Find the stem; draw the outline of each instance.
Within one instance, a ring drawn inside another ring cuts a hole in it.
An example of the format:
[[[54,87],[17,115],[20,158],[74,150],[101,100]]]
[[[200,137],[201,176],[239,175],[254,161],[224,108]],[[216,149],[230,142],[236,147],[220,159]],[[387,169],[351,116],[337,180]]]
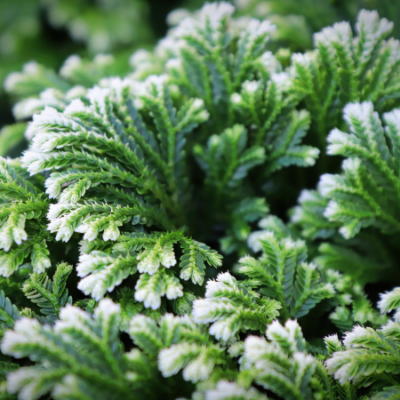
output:
[[[283,290],[281,285],[276,285],[279,298],[279,300],[282,306],[282,308],[280,312],[280,316],[282,320],[282,322],[286,322],[290,317],[290,315],[284,296]]]
[[[326,150],[327,142],[326,138],[325,126],[325,122],[323,118],[319,118],[316,122],[316,129],[318,142],[318,146],[320,150],[320,152],[318,162],[319,166],[319,170],[323,172],[323,173],[328,172],[328,160]]]

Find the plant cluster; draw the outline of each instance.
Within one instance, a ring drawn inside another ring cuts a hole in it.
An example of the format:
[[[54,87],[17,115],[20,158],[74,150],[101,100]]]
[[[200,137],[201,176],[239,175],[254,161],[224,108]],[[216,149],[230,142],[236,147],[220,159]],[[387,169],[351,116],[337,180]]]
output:
[[[0,297],[1,372],[0,397],[33,400],[46,396],[56,399],[181,399],[206,400],[316,399],[320,400],[397,399],[400,395],[400,279],[397,250],[400,227],[400,43],[389,36],[394,25],[375,11],[360,10],[354,31],[348,22],[337,23],[314,34],[314,50],[292,54],[288,66],[267,46],[276,26],[267,20],[236,18],[231,3],[208,3],[198,12],[188,13],[151,52],[138,51],[131,57],[132,73],[119,72],[112,57],[100,55],[90,62],[71,56],[58,75],[37,64],[28,64],[23,72],[10,74],[5,85],[18,99],[13,112],[22,121],[8,128],[11,136],[24,134],[30,146],[19,158],[0,158]]]

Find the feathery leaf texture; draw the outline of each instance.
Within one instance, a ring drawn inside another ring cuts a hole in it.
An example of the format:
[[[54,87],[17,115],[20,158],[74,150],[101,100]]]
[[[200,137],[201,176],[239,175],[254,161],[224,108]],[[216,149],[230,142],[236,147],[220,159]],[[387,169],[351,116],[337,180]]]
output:
[[[396,288],[391,291],[381,295],[381,298],[377,305],[381,313],[389,313],[395,310],[394,316],[393,317],[395,322],[400,322],[400,288]]]
[[[398,40],[392,39],[386,40],[393,27],[393,23],[384,18],[380,19],[376,11],[361,10],[357,18],[356,29],[357,36],[354,37],[350,24],[346,22],[335,23],[332,27],[327,27],[314,35],[315,50],[304,54],[296,53],[292,55],[294,86],[299,92],[304,94],[308,109],[320,135],[320,144],[324,146],[325,131],[337,126],[341,110],[347,103],[352,102],[372,101],[382,109],[386,104],[394,99],[398,99],[400,94],[398,82],[400,70],[400,44]]]
[[[14,273],[23,262],[29,257],[35,272],[41,273],[50,267],[51,263],[49,257],[46,241],[49,235],[45,230],[45,215],[49,207],[49,203],[37,182],[31,182],[26,175],[26,171],[22,169],[20,163],[17,161],[0,158],[0,197],[1,201],[0,218],[0,275],[7,277]]]
[[[205,324],[212,323],[209,333],[219,339],[226,341],[234,337],[240,330],[256,330],[264,332],[266,325],[278,316],[281,306],[277,301],[261,297],[258,293],[252,290],[251,286],[238,281],[231,275],[228,272],[219,274],[216,281],[209,280],[206,287],[206,293],[204,299],[195,300],[193,304],[193,314],[195,322]]]
[[[87,94],[87,89],[98,83],[103,78],[115,76],[118,72],[115,58],[111,55],[97,54],[91,62],[83,59],[77,55],[72,55],[66,59],[61,68],[58,75],[52,70],[36,62],[29,62],[23,66],[22,72],[14,72],[9,75],[4,83],[6,91],[19,100],[14,106],[13,111],[15,118],[19,120],[23,120],[41,111],[47,106],[53,107],[62,112],[72,100],[76,98],[83,98]]]
[[[324,390],[331,393],[333,390],[329,381],[321,370],[321,365],[312,355],[307,354],[305,341],[300,328],[296,321],[288,320],[284,326],[280,325],[277,321],[273,322],[268,328],[266,334],[268,341],[261,337],[250,336],[245,340],[244,347],[244,353],[241,361],[242,371],[247,373],[255,383],[271,391],[282,398],[293,399],[312,399],[312,379],[318,377]]]
[[[299,318],[305,315],[321,301],[333,297],[335,293],[333,285],[322,281],[317,266],[307,262],[307,248],[302,240],[294,241],[287,238],[279,240],[273,233],[268,231],[257,237],[264,254],[258,260],[249,256],[244,257],[239,261],[241,265],[239,271],[248,277],[262,295],[274,298],[282,304],[281,317],[285,320],[289,318]]]
[[[351,380],[357,386],[368,386],[377,381],[388,382],[398,382],[398,375],[400,371],[400,349],[399,340],[400,324],[390,320],[389,323],[385,325],[379,330],[357,326],[350,332],[347,333],[343,341],[345,348],[344,350],[334,352],[332,356],[326,362],[326,366],[329,374],[333,375],[342,385]]]
[[[20,319],[20,315],[18,310],[16,306],[12,304],[8,297],[5,296],[4,291],[0,291],[0,315],[1,313],[0,322],[2,331],[8,328],[13,328],[16,321]]]
[[[44,363],[35,366],[25,367],[7,375],[9,393],[19,393],[20,398],[29,399],[37,399],[49,392],[59,399],[75,398],[82,395],[87,398],[112,399],[123,398],[132,399],[138,396],[154,396],[147,386],[149,381],[158,382],[159,374],[151,365],[148,359],[136,348],[125,354],[119,338],[120,306],[107,299],[103,299],[91,315],[71,305],[61,309],[60,316],[52,329],[49,325],[41,326],[35,319],[22,318],[15,324],[15,330],[7,332],[2,343],[2,352],[18,358],[29,357],[33,362]]]
[[[400,181],[398,174],[398,164],[397,142],[400,130],[400,114],[398,110],[384,114],[385,128],[384,128],[377,112],[375,112],[371,102],[348,104],[344,109],[344,117],[350,129],[350,134],[334,129],[328,137],[328,154],[347,157],[343,164],[343,174],[339,175],[326,174],[322,176],[319,185],[319,191],[329,202],[324,212],[324,216],[330,221],[340,224],[339,232],[346,238],[350,238],[356,235],[362,227],[375,226],[387,234],[396,232],[400,229],[398,204]]]
[[[68,303],[71,304],[72,300],[71,296],[68,296],[68,290],[66,287],[66,282],[72,270],[72,266],[64,263],[58,265],[51,281],[46,273],[42,274],[34,273],[30,275],[29,279],[25,281],[23,288],[25,296],[32,302],[38,305],[42,314],[46,316],[47,320],[53,323],[59,318],[60,309]]]
[[[171,30],[153,51],[137,50],[129,61],[134,72],[127,76],[117,58],[99,54],[91,62],[74,55],[67,59],[58,74],[34,62],[8,77],[5,86],[17,102],[13,112],[19,124],[4,128],[3,155],[21,139],[23,129],[29,146],[20,159],[0,158],[0,398],[76,400],[150,399],[237,400],[335,400],[398,399],[400,394],[400,288],[397,258],[400,229],[400,46],[397,40],[388,38],[393,24],[373,11],[359,11],[354,34],[348,22],[337,23],[314,35],[314,50],[301,54],[280,47],[282,21],[271,15],[279,30],[270,22],[234,15],[235,7],[228,2],[207,3],[196,13],[180,10],[170,16]],[[380,284],[387,288],[376,305],[372,300]],[[262,11],[251,2],[236,1],[240,10],[247,6]],[[341,174],[333,156],[344,157]],[[302,16],[290,16],[294,29]],[[298,205],[285,214],[301,191]],[[311,189],[320,176],[317,191]]]
[[[115,244],[105,251],[93,250],[88,252],[82,251],[77,268],[78,276],[82,278],[78,286],[85,294],[89,294],[97,300],[103,297],[107,291],[111,291],[125,279],[129,276],[139,272],[140,276],[136,284],[135,299],[144,303],[146,308],[158,309],[161,305],[161,297],[165,296],[171,300],[183,296],[183,287],[180,281],[175,276],[173,268],[177,263],[173,245],[178,242],[183,250],[179,265],[180,269],[180,279],[184,281],[190,280],[193,284],[201,285],[204,279],[205,271],[205,264],[215,267],[220,267],[222,258],[218,253],[207,246],[184,236],[180,230],[179,232],[146,234],[141,232],[127,233],[119,236]],[[84,241],[83,248],[90,244]]]

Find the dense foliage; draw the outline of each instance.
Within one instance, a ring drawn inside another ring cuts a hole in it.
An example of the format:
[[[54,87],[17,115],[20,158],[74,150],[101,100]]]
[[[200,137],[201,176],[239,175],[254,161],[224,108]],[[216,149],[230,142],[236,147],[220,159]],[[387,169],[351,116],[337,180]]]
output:
[[[400,281],[398,249],[400,230],[400,42],[390,36],[394,24],[374,11],[360,10],[354,30],[348,22],[335,23],[314,34],[312,50],[292,53],[281,48],[276,26],[271,21],[243,17],[245,3],[254,12],[254,2],[240,2],[238,16],[230,3],[206,3],[198,12],[176,11],[169,18],[171,29],[152,51],[136,50],[130,60],[130,72],[111,56],[99,54],[90,61],[75,55],[67,59],[58,74],[34,61],[8,76],[4,86],[15,98],[14,114],[18,122],[2,130],[15,145],[23,135],[29,147],[17,158],[0,158],[0,319],[1,351],[0,398],[38,399],[44,396],[56,399],[250,399],[400,399]]]

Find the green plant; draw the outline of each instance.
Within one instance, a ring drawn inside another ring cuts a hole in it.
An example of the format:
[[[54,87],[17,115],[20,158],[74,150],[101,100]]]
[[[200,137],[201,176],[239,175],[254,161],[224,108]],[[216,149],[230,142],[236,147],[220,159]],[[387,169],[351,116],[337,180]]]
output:
[[[94,1],[30,0],[16,3],[11,0],[4,0],[1,5],[0,32],[0,57],[2,64],[0,75],[1,83],[7,74],[34,58],[54,66],[71,51],[81,51],[87,49],[87,53],[94,54],[101,52],[107,52],[127,47],[131,48],[140,43],[151,42],[152,34],[148,24],[148,8],[144,1],[139,0],[129,1],[121,0],[110,2],[99,0]],[[53,26],[53,34],[61,36],[61,40],[51,41],[47,36],[50,29],[47,25]],[[83,43],[83,47],[62,39],[64,29],[68,37],[75,42]]]
[[[388,37],[392,24],[372,11],[360,10],[355,39],[348,23],[336,24],[315,35],[316,48],[310,53],[292,55],[290,66],[284,67],[266,44],[275,27],[268,21],[234,19],[232,5],[223,2],[206,5],[176,25],[152,53],[136,53],[133,58],[134,74],[116,77],[112,58],[98,56],[91,62],[70,58],[59,76],[33,63],[8,79],[8,87],[20,98],[14,112],[22,118],[32,117],[24,133],[30,145],[19,159],[0,159],[0,291],[2,393],[29,400],[47,396],[56,399],[128,399],[132,398],[255,399],[277,398],[342,400],[396,398],[400,392],[399,331],[400,276],[396,263],[399,232],[399,97],[400,43]],[[321,175],[318,191],[304,190],[295,209],[291,200],[312,178]],[[328,155],[345,156],[341,175]],[[390,291],[382,295],[376,308],[373,299],[386,284],[390,272]],[[288,192],[288,206],[282,201]]]

